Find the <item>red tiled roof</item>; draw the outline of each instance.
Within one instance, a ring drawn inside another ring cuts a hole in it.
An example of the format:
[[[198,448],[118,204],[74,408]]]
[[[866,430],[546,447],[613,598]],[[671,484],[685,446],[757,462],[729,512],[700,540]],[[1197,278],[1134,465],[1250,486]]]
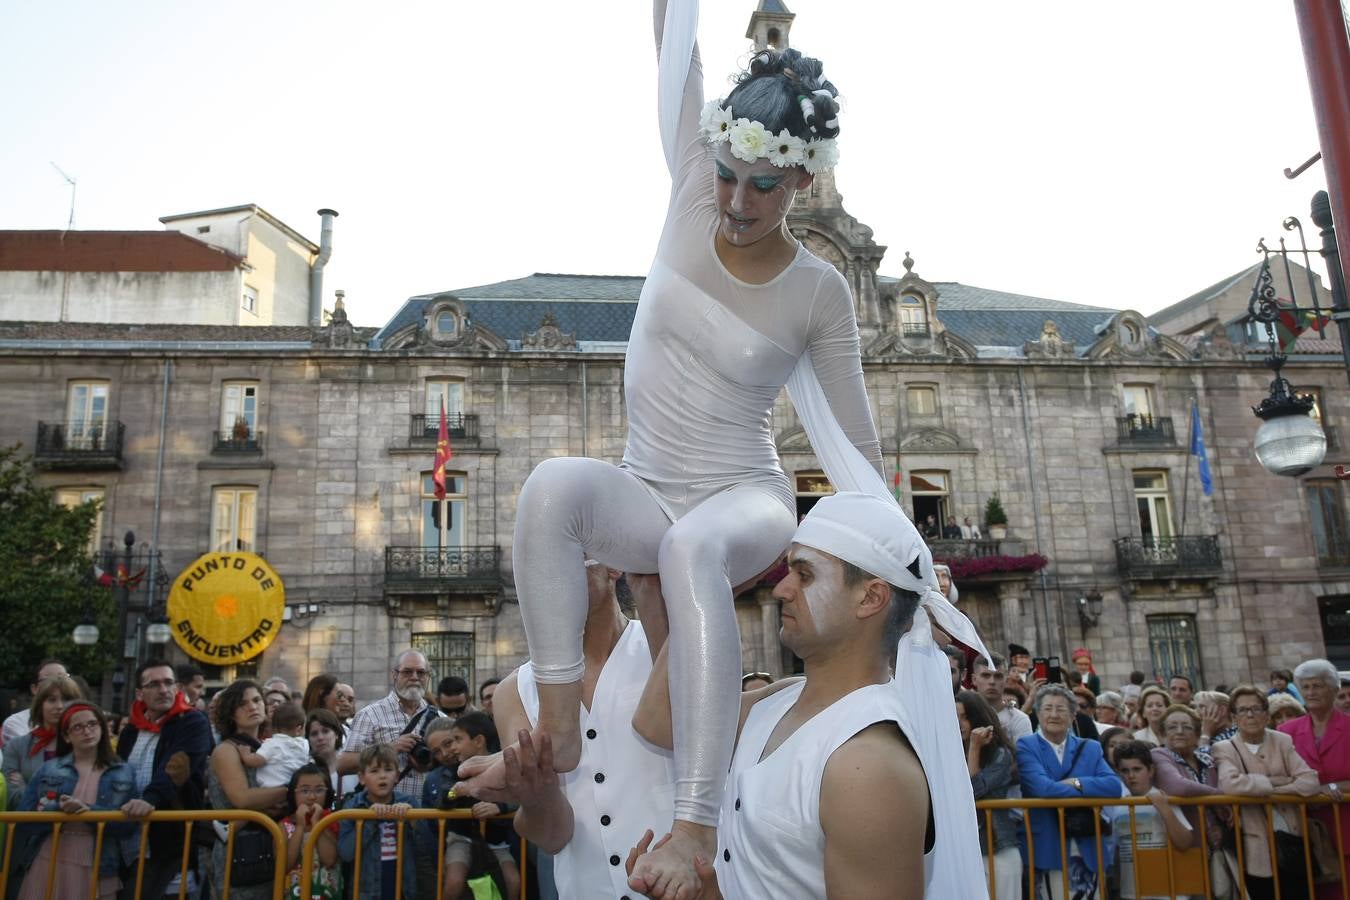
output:
[[[60,231],[0,230],[0,271],[133,272],[194,272],[229,271],[242,265],[242,258],[181,233],[170,231]]]

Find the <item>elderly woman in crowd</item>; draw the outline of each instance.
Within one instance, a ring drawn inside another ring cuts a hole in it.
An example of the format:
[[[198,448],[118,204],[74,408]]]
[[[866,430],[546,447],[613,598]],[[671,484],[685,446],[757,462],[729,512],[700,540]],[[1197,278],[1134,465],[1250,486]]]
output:
[[[1294,679],[1306,705],[1308,715],[1282,724],[1278,731],[1291,736],[1296,752],[1317,772],[1321,784],[1332,799],[1341,800],[1344,792],[1350,791],[1350,716],[1335,709],[1334,699],[1340,685],[1337,669],[1326,659],[1313,659],[1301,663],[1294,671]],[[1336,829],[1330,808],[1314,808],[1308,813],[1323,822],[1334,840]],[[1339,808],[1341,834],[1346,836],[1346,848],[1350,848],[1350,805],[1342,804]],[[1318,885],[1317,897],[1321,900],[1342,896],[1340,885]],[[1350,868],[1350,852],[1345,863]]]
[[[3,761],[0,767],[8,786],[9,809],[17,808],[27,784],[44,764],[57,756],[58,726],[66,703],[83,698],[80,689],[75,681],[65,675],[42,680],[29,709],[29,732],[7,742],[3,750]]]
[[[1134,739],[1156,746],[1163,746],[1165,742],[1163,719],[1171,703],[1170,695],[1162,688],[1156,685],[1150,685],[1141,691],[1139,703],[1139,712],[1145,726],[1133,734]]]
[[[1128,722],[1124,699],[1120,693],[1113,691],[1104,691],[1096,697],[1097,723],[1104,726],[1125,726]]]
[[[255,682],[241,678],[221,692],[216,717],[221,740],[211,754],[207,785],[211,806],[216,809],[247,809],[260,811],[276,817],[287,810],[287,787],[266,788],[257,786],[257,769],[244,766],[238,747],[242,746],[256,752],[261,744],[258,737],[266,716],[263,696]],[[230,896],[239,900],[264,900],[271,897],[271,883],[257,886],[231,887]],[[225,866],[225,842],[215,843],[212,855],[213,883],[222,883]]]
[[[1103,758],[1101,745],[1095,740],[1084,740],[1070,733],[1077,705],[1072,693],[1060,685],[1045,685],[1038,690],[1033,702],[1040,730],[1017,740],[1016,754],[1023,796],[1048,798],[1121,797],[1122,784]],[[1038,892],[1050,900],[1094,896],[1102,863],[1097,852],[1092,812],[1087,816],[1066,816],[1068,860],[1061,858],[1058,812],[1053,809],[1034,809],[1030,813]],[[1066,869],[1069,892],[1064,892]]]
[[[1218,784],[1223,793],[1263,797],[1276,794],[1316,795],[1320,790],[1318,775],[1296,752],[1293,741],[1288,735],[1267,729],[1269,703],[1266,695],[1254,686],[1244,685],[1235,689],[1230,696],[1231,708],[1237,722],[1237,734],[1231,739],[1216,743],[1212,751],[1218,772]],[[1241,812],[1246,890],[1251,900],[1271,900],[1275,897],[1270,847],[1267,838],[1265,809],[1261,806],[1243,806]],[[1279,870],[1281,897],[1300,898],[1307,896],[1306,871],[1301,867]],[[1280,804],[1273,811],[1275,830],[1302,835],[1298,808]]]
[[[961,690],[956,696],[957,715],[975,800],[1007,798],[1018,781],[1013,750],[995,713],[979,693]],[[994,876],[997,897],[1020,898],[1022,865],[1018,844],[1018,832],[1013,820],[1005,811],[997,810],[990,816],[978,812],[981,850],[986,857],[990,854],[988,824],[992,820]]]
[[[1303,704],[1285,692],[1268,695],[1270,722],[1270,727],[1277,729],[1285,723],[1307,715],[1307,711]]]
[[[1166,709],[1163,717],[1164,745],[1152,749],[1155,765],[1155,785],[1171,797],[1191,797],[1218,794],[1217,770],[1209,753],[1200,749],[1201,718],[1192,708],[1175,703]],[[1210,820],[1210,847],[1218,846],[1222,834],[1215,820]],[[1188,807],[1185,812],[1193,825],[1197,824],[1196,807]]]

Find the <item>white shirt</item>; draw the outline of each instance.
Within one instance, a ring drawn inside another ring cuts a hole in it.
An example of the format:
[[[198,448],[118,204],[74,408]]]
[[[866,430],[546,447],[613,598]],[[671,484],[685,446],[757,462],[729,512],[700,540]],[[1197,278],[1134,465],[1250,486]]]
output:
[[[0,746],[15,738],[27,733],[31,730],[29,724],[30,709],[26,707],[5,718],[3,724],[0,728]]]
[[[307,737],[283,734],[276,734],[264,740],[256,753],[267,761],[257,772],[257,782],[259,787],[288,787],[291,778],[296,770],[310,761],[310,752]]]
[[[1067,735],[1063,742],[1055,743],[1044,736],[1044,734],[1038,731],[1038,735],[1048,744],[1051,746],[1055,753],[1059,762],[1063,764],[1067,743]]]
[[[826,897],[824,870],[825,837],[820,819],[820,790],[826,763],[837,748],[873,723],[893,720],[904,730],[897,692],[892,684],[870,685],[856,690],[815,715],[784,740],[770,755],[760,759],[774,729],[798,698],[806,682],[800,682],[758,702],[750,711],[738,742],[724,798],[719,825],[719,849],[715,861],[719,885],[726,900],[766,900],[770,898]],[[925,854],[925,881],[929,881],[931,852]]]
[[[1015,746],[1018,739],[1023,736],[1033,734],[1033,729],[1030,718],[1027,714],[1014,707],[1004,706],[998,710],[997,717],[1009,741]]]
[[[632,728],[632,719],[651,669],[650,650],[641,624],[631,620],[600,673],[589,710],[581,709],[582,753],[576,770],[560,775],[561,788],[575,814],[572,840],[554,856],[554,874],[559,896],[571,900],[614,900],[619,897],[643,897],[628,887],[624,863],[646,828],[663,835],[674,819],[674,754],[645,741]],[[538,722],[538,694],[530,662],[517,670],[517,686],[523,708],[532,727]]]

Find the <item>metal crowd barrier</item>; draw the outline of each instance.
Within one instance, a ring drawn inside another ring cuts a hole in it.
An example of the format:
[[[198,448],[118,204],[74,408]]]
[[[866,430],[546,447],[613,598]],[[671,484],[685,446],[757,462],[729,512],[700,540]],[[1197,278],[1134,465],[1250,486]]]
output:
[[[469,810],[410,809],[402,818],[393,819],[377,817],[369,808],[338,810],[324,817],[323,824],[328,825],[345,821],[394,821],[397,827],[395,869],[395,897],[402,897],[403,867],[406,828],[416,822],[432,820],[437,822],[436,882],[436,900],[444,900],[444,876],[446,840],[446,822],[450,820],[478,821],[480,834],[485,834],[487,820],[475,820]],[[302,844],[299,885],[312,885],[313,864],[317,842],[324,829],[313,829]],[[350,877],[352,885],[359,889],[364,828],[358,825],[355,832],[352,867]],[[525,900],[527,893],[527,841],[521,837],[518,867],[520,881],[519,900]],[[513,819],[513,814],[507,813],[489,818],[498,819]]]
[[[1100,865],[1097,897],[1107,897],[1103,876],[1112,861],[1103,853],[1102,808],[1128,806],[1135,892],[1136,897],[1202,897],[1214,900],[1209,862],[1210,848],[1203,814],[1196,830],[1200,845],[1184,852],[1177,849],[1164,829],[1165,851],[1160,853],[1152,848],[1141,848],[1137,845],[1135,806],[1152,806],[1147,797],[1117,798],[1027,798],[978,801],[976,814],[983,818],[987,840],[987,866],[991,900],[998,900],[993,841],[993,816],[996,811],[1010,810],[1021,815],[1026,851],[1024,871],[1031,897],[1037,897],[1035,854],[1031,831],[1030,810],[1049,809],[1057,811],[1060,860],[1067,861],[1066,810],[1076,808],[1094,808],[1094,845]],[[1225,807],[1231,810],[1235,841],[1236,868],[1233,874],[1237,887],[1234,897],[1245,897],[1245,852],[1240,807],[1261,806],[1265,807],[1266,835],[1276,900],[1305,900],[1282,896],[1276,854],[1274,806],[1285,805],[1298,807],[1308,897],[1317,892],[1307,806],[1332,804],[1330,833],[1339,869],[1340,898],[1350,900],[1350,883],[1346,878],[1345,843],[1340,816],[1341,803],[1325,797],[1212,795],[1201,797],[1167,797],[1172,807]],[[1065,897],[1070,897],[1068,865],[1060,865]],[[1123,837],[1111,836],[1118,842]]]
[[[193,866],[193,830],[202,828],[211,829],[211,821],[228,822],[225,856],[227,871],[220,873],[222,897],[227,900],[230,894],[230,864],[236,832],[241,825],[257,825],[271,834],[277,863],[271,890],[272,900],[282,900],[285,869],[285,836],[280,825],[263,813],[248,810],[155,811],[142,819],[130,820],[119,811],[87,812],[75,815],[51,812],[0,812],[0,823],[6,823],[3,852],[0,862],[0,897],[8,896],[15,840],[19,825],[51,824],[51,845],[45,897],[50,900],[58,862],[62,828],[74,824],[95,826],[95,840],[89,894],[91,900],[97,897],[100,877],[99,869],[106,829],[109,824],[136,823],[140,832],[135,869],[135,896],[141,896],[144,881],[147,844],[150,826],[157,823],[184,823],[183,854],[179,872],[179,900],[185,900],[187,894],[188,872]]]

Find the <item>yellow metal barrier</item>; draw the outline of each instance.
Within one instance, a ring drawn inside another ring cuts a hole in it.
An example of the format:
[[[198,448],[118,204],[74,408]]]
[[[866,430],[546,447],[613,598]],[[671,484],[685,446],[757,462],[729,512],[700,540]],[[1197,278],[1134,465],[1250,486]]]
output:
[[[469,810],[410,809],[402,818],[393,819],[377,817],[369,808],[336,810],[323,818],[325,826],[344,821],[394,821],[397,825],[397,846],[395,864],[395,897],[402,897],[403,863],[405,827],[412,823],[431,820],[437,822],[436,885],[436,900],[444,900],[444,881],[446,821],[479,821],[480,834],[485,833],[486,820],[475,820]],[[312,884],[314,858],[318,840],[325,829],[314,829],[306,838],[301,849],[299,883],[302,887]],[[356,831],[351,874],[352,884],[359,887],[364,827],[358,827]],[[519,900],[525,900],[527,888],[527,842],[521,837],[519,867]],[[489,818],[500,819],[512,819],[514,815],[509,813]]]
[[[48,867],[46,896],[50,898],[54,880],[63,826],[76,825],[95,825],[94,863],[89,892],[90,899],[97,897],[100,863],[106,828],[110,824],[137,823],[140,832],[135,875],[135,895],[140,897],[144,880],[147,843],[150,825],[160,823],[185,824],[178,900],[186,900],[187,873],[192,864],[193,827],[211,828],[212,821],[228,822],[225,856],[227,872],[219,874],[223,879],[221,897],[229,900],[229,871],[235,834],[240,825],[257,825],[270,833],[274,844],[276,864],[271,893],[273,900],[281,900],[285,873],[285,837],[280,825],[263,813],[247,810],[155,811],[142,819],[131,820],[121,813],[114,811],[88,812],[75,815],[51,812],[0,812],[0,823],[7,823],[2,857],[0,861],[0,897],[7,896],[17,825],[51,824],[51,857]]]
[[[1214,897],[1210,879],[1208,835],[1202,818],[1198,830],[1199,846],[1187,851],[1177,850],[1164,830],[1165,850],[1161,852],[1138,848],[1134,806],[1152,806],[1147,797],[1117,798],[1027,798],[978,801],[977,812],[984,818],[987,842],[990,900],[999,900],[996,887],[993,837],[993,817],[996,811],[1010,810],[1021,814],[1027,854],[1024,869],[1031,897],[1037,897],[1035,854],[1031,832],[1030,810],[1039,809],[1057,810],[1061,861],[1067,860],[1066,810],[1077,808],[1094,808],[1094,843],[1101,874],[1111,862],[1104,854],[1101,810],[1108,807],[1128,807],[1136,896],[1202,896],[1208,900]],[[1312,839],[1307,806],[1332,804],[1330,836],[1336,858],[1342,900],[1350,900],[1350,884],[1346,877],[1344,836],[1341,828],[1340,803],[1324,796],[1314,797],[1275,795],[1264,797],[1213,795],[1202,797],[1168,797],[1169,803],[1174,807],[1225,808],[1231,812],[1235,841],[1237,896],[1242,896],[1245,868],[1241,807],[1260,806],[1265,808],[1266,834],[1276,900],[1305,900],[1282,896],[1276,854],[1274,807],[1280,805],[1298,806],[1303,843],[1305,875],[1310,897],[1316,888]],[[1068,866],[1061,868],[1065,897],[1070,896]],[[1108,896],[1099,878],[1098,897]]]

